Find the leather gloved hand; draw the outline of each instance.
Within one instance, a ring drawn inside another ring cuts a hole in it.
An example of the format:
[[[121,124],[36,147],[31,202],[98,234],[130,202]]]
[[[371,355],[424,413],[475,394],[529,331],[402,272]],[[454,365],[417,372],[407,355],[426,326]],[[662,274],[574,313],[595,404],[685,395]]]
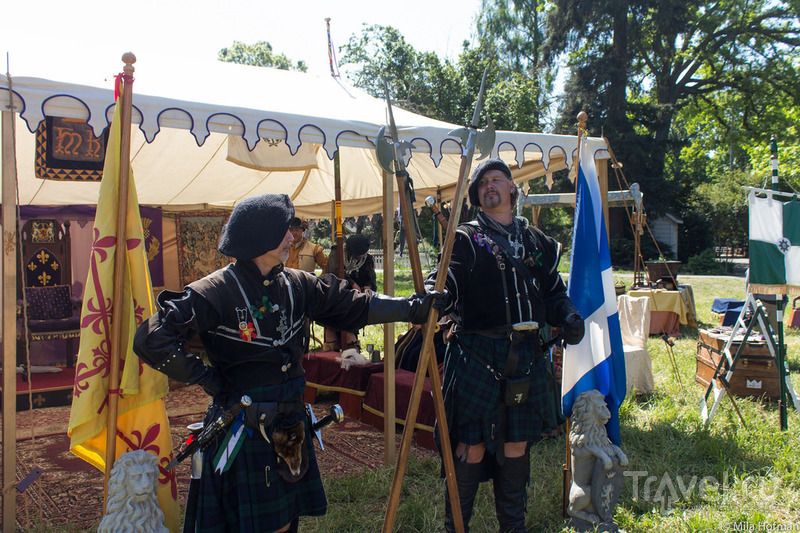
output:
[[[437,309],[441,315],[449,314],[453,309],[455,302],[455,298],[450,292],[445,289],[441,292],[433,291],[429,293],[434,295],[433,308]]]
[[[447,306],[446,297],[446,292],[431,291],[424,293],[417,293],[407,297],[410,304],[409,322],[416,324],[422,324],[426,322],[431,307],[435,308],[441,312]]]
[[[584,336],[585,331],[584,320],[578,313],[573,312],[573,313],[568,314],[561,329],[563,337],[567,344],[574,345],[580,343]]]

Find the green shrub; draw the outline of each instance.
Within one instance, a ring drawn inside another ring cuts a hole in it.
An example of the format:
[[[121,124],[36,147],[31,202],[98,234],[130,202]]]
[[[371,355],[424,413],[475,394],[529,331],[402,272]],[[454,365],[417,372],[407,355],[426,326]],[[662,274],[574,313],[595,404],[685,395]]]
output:
[[[628,267],[633,265],[635,245],[633,240],[625,238],[615,238],[610,240],[609,245],[610,256],[612,265],[616,267]]]
[[[723,273],[724,269],[722,265],[716,261],[716,257],[714,252],[711,248],[707,248],[700,253],[689,258],[686,264],[686,271],[693,274],[703,274],[710,275]]]

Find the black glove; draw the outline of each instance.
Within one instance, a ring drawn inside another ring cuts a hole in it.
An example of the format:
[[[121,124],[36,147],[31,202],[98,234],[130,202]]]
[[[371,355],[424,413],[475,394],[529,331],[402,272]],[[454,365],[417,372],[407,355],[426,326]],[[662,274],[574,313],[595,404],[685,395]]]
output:
[[[404,321],[420,324],[425,322],[429,312],[435,301],[443,298],[443,293],[434,292],[416,293],[407,298],[393,297],[378,293],[373,293],[370,302],[367,321],[371,324]]]
[[[563,337],[567,344],[575,345],[581,342],[585,332],[584,320],[578,313],[574,312],[566,316],[563,327],[561,328]]]
[[[447,292],[430,291],[425,293],[418,293],[411,295],[408,299],[411,304],[411,312],[409,321],[415,324],[421,324],[425,323],[428,317],[431,307],[437,309],[440,313],[447,308]]]
[[[455,299],[451,292],[444,289],[440,292],[430,290],[429,294],[431,294],[434,298],[432,306],[440,312],[440,316],[448,314],[452,311],[455,303]]]

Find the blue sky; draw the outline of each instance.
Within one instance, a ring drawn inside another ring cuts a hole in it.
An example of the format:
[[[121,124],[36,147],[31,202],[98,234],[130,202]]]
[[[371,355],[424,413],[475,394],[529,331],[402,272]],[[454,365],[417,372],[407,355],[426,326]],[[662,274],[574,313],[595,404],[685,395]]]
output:
[[[347,42],[351,34],[360,32],[363,23],[396,26],[415,49],[436,52],[441,57],[457,58],[463,40],[471,40],[475,17],[480,7],[480,0],[404,0],[400,2],[296,0],[287,2],[232,0],[225,2],[206,0],[142,0],[125,4],[98,0],[67,2],[60,0],[9,2],[3,9],[4,28],[0,33],[0,51],[3,55],[2,73],[8,71],[13,75],[32,75],[19,69],[35,63],[38,76],[43,74],[43,67],[59,70],[87,62],[109,64],[110,69],[119,69],[121,53],[131,50],[137,55],[137,69],[151,61],[179,61],[196,62],[215,59],[218,51],[236,40],[247,42],[267,40],[276,52],[285,54],[294,61],[305,60],[311,73],[329,74],[325,17],[330,17],[334,44],[337,48]],[[10,68],[5,65],[8,56]]]

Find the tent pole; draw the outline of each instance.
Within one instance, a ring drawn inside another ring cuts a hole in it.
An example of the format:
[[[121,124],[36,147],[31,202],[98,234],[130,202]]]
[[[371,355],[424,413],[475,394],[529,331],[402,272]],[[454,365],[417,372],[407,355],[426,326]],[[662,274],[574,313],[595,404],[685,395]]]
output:
[[[344,258],[343,235],[341,203],[341,181],[340,158],[340,152],[338,149],[334,157],[334,171],[335,201],[334,205],[335,225],[335,240],[337,247],[337,260],[338,270],[337,275],[340,279],[344,279]]]
[[[336,248],[337,268],[336,276],[340,279],[345,279],[344,256],[343,225],[341,205],[342,204],[341,193],[341,176],[340,155],[341,151],[337,150],[334,156],[334,192],[335,196],[334,207],[335,237]],[[339,352],[343,351],[345,348],[344,344],[345,332],[341,331],[335,333],[339,343]]]
[[[595,165],[597,172],[603,211],[603,215],[605,219],[606,234],[610,236],[610,221],[609,214],[608,191],[609,190],[608,183],[608,160],[595,160]]]
[[[391,465],[396,459],[396,428],[394,421],[396,417],[395,400],[395,351],[394,347],[395,323],[385,323],[384,329],[384,465]],[[391,296],[395,295],[394,272],[394,233],[393,229],[394,199],[393,181],[388,173],[382,172],[384,189],[382,210],[383,214],[383,264],[384,294]]]
[[[13,129],[14,114],[12,105],[2,112],[2,205],[6,207],[2,212],[3,242],[3,337],[4,341],[3,356],[3,427],[2,438],[3,502],[2,531],[15,531],[16,497],[15,489],[16,477],[16,322],[17,253],[16,212],[16,190],[17,174],[15,154],[15,141]]]
[[[127,258],[126,234],[130,165],[130,149],[133,77],[135,56],[129,52],[122,55],[122,60],[125,64],[121,78],[122,92],[121,102],[122,108],[119,179],[118,190],[118,208],[115,252],[114,293],[112,305],[112,317],[110,347],[109,405],[108,413],[104,486],[104,501],[107,501],[110,472],[114,464],[116,453],[116,435],[119,393],[120,347],[122,332],[122,321],[118,320],[123,303]]]

